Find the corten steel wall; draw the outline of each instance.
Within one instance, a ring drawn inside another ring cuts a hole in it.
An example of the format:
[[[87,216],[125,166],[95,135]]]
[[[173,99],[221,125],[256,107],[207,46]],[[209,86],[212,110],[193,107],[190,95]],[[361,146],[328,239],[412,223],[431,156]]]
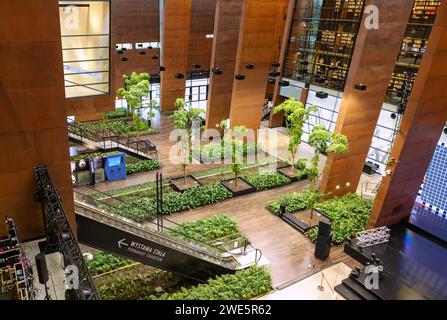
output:
[[[282,19],[282,9],[280,0],[247,0],[244,4],[236,64],[235,74],[239,73],[245,75],[245,80],[235,80],[233,86],[233,92],[231,104],[230,115],[231,126],[243,125],[248,128],[255,129],[259,129],[262,116],[262,110],[264,102],[269,69],[272,62],[272,56],[278,41],[275,37],[275,27],[278,19]],[[255,69],[247,69],[245,64],[253,64]]]
[[[222,74],[216,75],[210,72],[210,81],[206,118],[206,128],[214,128],[219,124],[221,120],[229,118],[232,93],[233,89],[234,73],[236,62],[242,11],[244,0],[217,0],[214,30],[214,36],[211,61],[211,68],[216,67],[222,69]]]
[[[364,22],[368,15],[364,15],[357,38],[350,68],[336,125],[335,132],[346,135],[349,140],[349,152],[341,155],[329,154],[321,183],[321,191],[335,196],[356,191],[371,142],[374,133],[391,76],[395,66],[396,58],[401,47],[402,38],[404,34],[412,7],[413,0],[367,0],[365,6],[374,5],[379,8],[380,16],[380,22],[379,29],[367,29]],[[354,88],[355,84],[367,84],[367,90],[361,91]]]
[[[447,2],[444,1],[438,11],[437,17],[428,42],[405,112],[400,129],[389,157],[397,160],[387,166],[391,171],[391,175],[384,177],[375,202],[370,220],[368,224],[371,227],[395,224],[409,215],[414,204],[420,187],[431,160],[443,128],[447,119]]]
[[[71,179],[66,120],[64,82],[58,0],[16,0],[14,1],[0,1],[0,138],[0,145],[3,151],[0,161],[0,218],[2,222],[6,216],[14,218],[18,226],[20,237],[24,240],[44,236],[41,206],[33,201],[36,189],[33,168],[37,164],[46,164],[61,196],[66,213],[73,228],[75,228],[73,194]],[[4,227],[0,227],[0,233],[5,233]]]
[[[111,62],[114,67],[114,74],[115,84],[110,93],[115,97],[116,89],[123,87],[124,83],[122,78],[124,74],[129,74],[134,71],[138,73],[144,72],[152,74],[158,74],[160,63],[160,49],[156,48],[151,49],[135,50],[135,43],[150,42],[160,42],[160,20],[159,16],[160,12],[159,4],[159,0],[113,0],[111,4]],[[115,48],[116,44],[123,44],[125,43],[132,43],[134,48],[121,54],[117,54]],[[127,61],[122,61],[123,56],[127,58]]]
[[[192,0],[190,19],[188,60],[187,65],[188,70],[194,70],[194,64],[200,64],[202,70],[207,70],[210,68],[213,39],[206,38],[206,34],[213,34],[215,17],[216,0]]]
[[[165,67],[165,71],[161,72],[160,101],[160,107],[162,111],[175,110],[175,100],[178,98],[184,98],[185,94],[185,84],[186,74],[188,69],[189,33],[191,6],[191,0],[175,1],[177,0],[164,0],[162,34],[162,58],[161,65]],[[185,78],[179,79],[175,77],[176,72],[183,74]]]

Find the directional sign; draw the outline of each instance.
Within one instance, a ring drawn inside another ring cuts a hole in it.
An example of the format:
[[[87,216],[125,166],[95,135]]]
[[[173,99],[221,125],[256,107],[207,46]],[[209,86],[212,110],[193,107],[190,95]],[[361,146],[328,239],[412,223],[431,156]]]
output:
[[[198,280],[205,280],[215,275],[234,272],[234,270],[228,269],[220,265],[206,261],[184,252],[176,250],[148,239],[140,237],[112,226],[107,225],[81,215],[76,214],[78,242],[95,248],[113,253],[138,262],[158,268],[173,272]]]

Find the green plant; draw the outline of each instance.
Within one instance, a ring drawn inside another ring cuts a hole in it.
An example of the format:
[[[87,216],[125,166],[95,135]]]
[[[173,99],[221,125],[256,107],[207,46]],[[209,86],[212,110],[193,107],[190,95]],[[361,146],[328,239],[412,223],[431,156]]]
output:
[[[132,163],[126,164],[126,170],[127,174],[131,174],[135,173],[148,171],[155,170],[160,168],[160,164],[159,161],[153,160],[145,160],[136,163]]]
[[[314,190],[308,189],[303,190],[305,191],[300,192],[296,192],[283,195],[282,197],[276,200],[272,200],[267,203],[267,209],[277,216],[280,212],[280,207],[282,204],[285,205],[285,213],[291,213],[296,211],[305,209],[309,207],[309,203],[314,196]]]
[[[339,244],[346,240],[356,236],[357,233],[363,231],[371,213],[372,201],[363,199],[356,194],[349,193],[340,197],[335,197],[321,203],[316,204],[315,208],[323,212],[331,218],[333,236],[332,240],[335,244]],[[315,241],[317,236],[318,228],[316,227],[311,230],[308,234],[308,237],[313,241]]]
[[[93,260],[86,260],[87,267],[89,268],[90,272],[93,276],[101,274],[112,271],[125,266],[135,263],[134,261],[130,260],[108,253],[99,251],[93,253]]]
[[[267,172],[265,173],[244,175],[244,179],[257,188],[257,190],[264,190],[280,186],[287,184],[291,182],[290,178],[277,172]]]
[[[127,118],[132,116],[132,113],[128,110],[125,108],[115,108],[117,109],[111,112],[107,112],[104,114],[104,118],[108,120],[110,120],[122,118]]]
[[[303,129],[304,124],[308,120],[311,113],[317,110],[316,106],[311,106],[307,108],[299,101],[294,98],[289,98],[279,105],[273,108],[273,113],[284,112],[286,119],[286,124],[289,129],[289,138],[288,150],[290,154],[291,162],[291,174],[294,170],[295,158],[296,154],[302,141]]]
[[[181,165],[183,173],[185,186],[187,182],[186,177],[187,177],[186,170],[187,166],[192,162],[192,153],[193,155],[192,145],[193,133],[194,135],[193,127],[194,123],[200,121],[200,116],[204,111],[199,108],[195,108],[185,103],[184,99],[178,98],[175,103],[175,105],[177,108],[174,112],[170,117],[172,123],[176,129],[183,130],[180,141],[181,151]]]
[[[171,294],[167,293],[158,296],[154,295],[149,296],[148,299],[159,300],[247,300],[268,292],[271,290],[271,277],[269,273],[265,268],[254,265],[246,269],[239,271],[234,274],[227,274],[219,276],[209,280],[204,284],[189,288],[183,288],[179,291]]]

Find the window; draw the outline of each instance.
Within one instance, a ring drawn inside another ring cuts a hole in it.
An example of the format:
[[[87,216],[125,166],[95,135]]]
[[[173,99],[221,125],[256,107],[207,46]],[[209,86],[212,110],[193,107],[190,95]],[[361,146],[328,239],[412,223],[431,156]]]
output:
[[[109,1],[59,1],[59,10],[60,14],[61,30],[65,84],[65,90],[66,98],[71,98],[102,95],[109,94],[110,62],[110,5]]]

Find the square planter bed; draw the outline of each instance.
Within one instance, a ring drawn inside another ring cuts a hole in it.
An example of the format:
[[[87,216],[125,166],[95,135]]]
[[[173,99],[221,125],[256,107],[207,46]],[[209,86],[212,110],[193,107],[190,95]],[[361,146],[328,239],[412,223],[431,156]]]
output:
[[[299,231],[303,233],[307,232],[314,227],[318,225],[320,221],[330,222],[331,220],[326,214],[316,209],[313,210],[313,217],[310,221],[310,210],[306,209],[302,209],[304,210],[299,210],[292,213],[287,213],[280,217],[283,219],[283,220]]]
[[[291,179],[292,182],[295,182],[307,179],[307,174],[303,174],[301,171],[296,168],[295,168],[293,172],[291,172],[291,165],[286,165],[282,167],[280,167],[276,170],[281,174],[286,176]]]
[[[183,176],[169,179],[169,181],[173,189],[178,192],[183,192],[189,189],[197,187],[202,186],[202,183],[201,183],[195,178],[191,175],[187,175],[186,178],[186,184]]]
[[[235,180],[234,178],[226,180],[221,181],[221,184],[233,194],[233,197],[239,196],[252,193],[257,191],[257,189],[247,181],[239,176],[237,186],[236,185]]]

